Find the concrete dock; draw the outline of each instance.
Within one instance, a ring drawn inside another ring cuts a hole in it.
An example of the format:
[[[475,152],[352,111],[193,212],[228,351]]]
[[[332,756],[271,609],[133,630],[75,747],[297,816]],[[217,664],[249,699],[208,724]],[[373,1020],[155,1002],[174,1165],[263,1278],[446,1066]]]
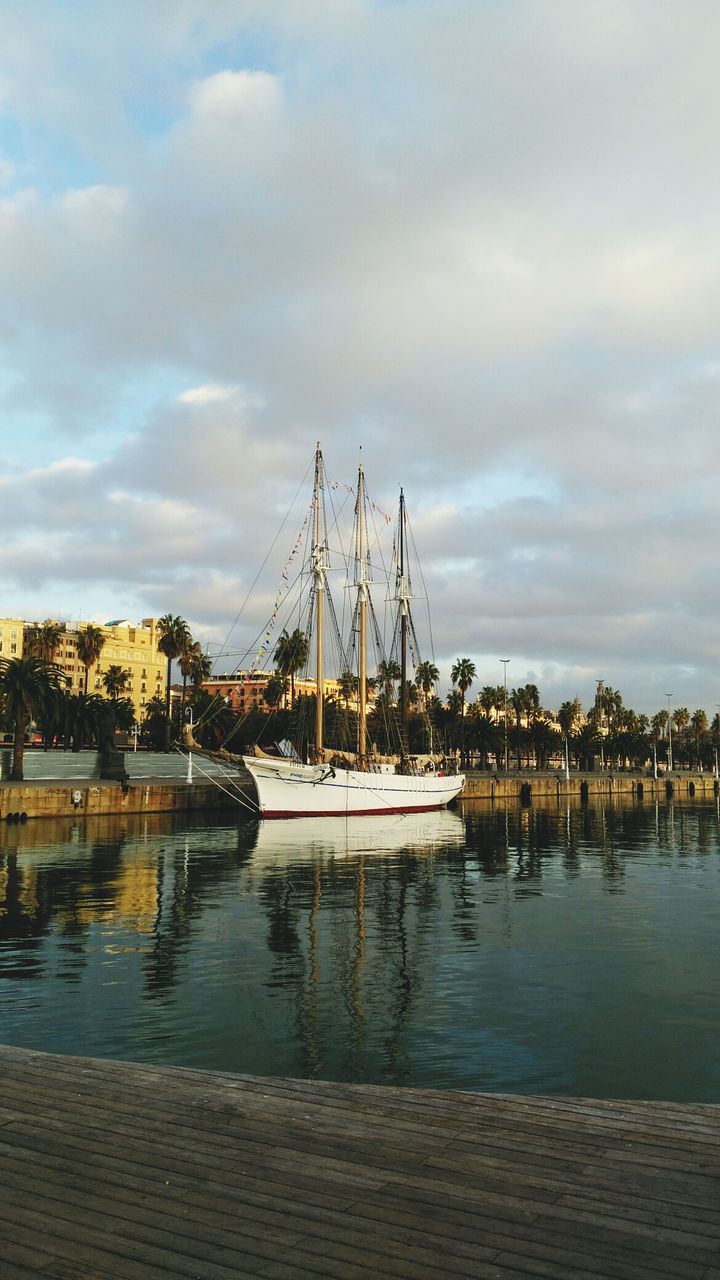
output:
[[[514,1280],[541,1277],[557,1280],[663,1280],[720,1280],[720,1109],[716,1106],[499,1096],[293,1081],[63,1057],[6,1047],[0,1049],[3,1088],[0,1121],[0,1275],[6,1280],[53,1277],[57,1280],[251,1280],[312,1280],[440,1280],[444,1277]]]

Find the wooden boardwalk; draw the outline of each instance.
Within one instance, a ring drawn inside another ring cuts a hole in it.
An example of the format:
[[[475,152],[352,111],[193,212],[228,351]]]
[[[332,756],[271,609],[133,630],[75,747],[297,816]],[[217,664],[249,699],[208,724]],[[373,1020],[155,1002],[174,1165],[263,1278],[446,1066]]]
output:
[[[0,1052],[3,1088],[0,1112],[0,1275],[3,1280],[52,1277],[56,1280],[152,1280],[169,1276],[213,1280],[341,1278],[345,1280],[440,1280],[451,1277],[524,1280],[528,1277],[720,1280],[720,1108],[431,1092],[257,1078],[59,1057],[3,1047]]]

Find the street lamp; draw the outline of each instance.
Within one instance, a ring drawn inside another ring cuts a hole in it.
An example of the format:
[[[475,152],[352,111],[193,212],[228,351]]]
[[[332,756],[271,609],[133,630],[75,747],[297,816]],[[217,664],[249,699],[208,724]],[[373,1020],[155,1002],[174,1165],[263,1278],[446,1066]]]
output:
[[[670,701],[673,695],[672,692],[665,694],[668,700],[668,769],[671,773],[673,769],[672,744],[672,727],[671,706]]]
[[[499,661],[503,664],[504,670],[504,762],[505,772],[508,773],[508,738],[507,715],[507,665],[511,659],[500,659]]]

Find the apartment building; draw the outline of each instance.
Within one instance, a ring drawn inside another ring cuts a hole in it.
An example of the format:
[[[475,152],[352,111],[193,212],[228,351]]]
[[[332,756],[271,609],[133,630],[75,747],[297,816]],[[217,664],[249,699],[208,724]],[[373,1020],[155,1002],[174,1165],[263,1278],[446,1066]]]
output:
[[[10,658],[22,656],[24,624],[22,620],[10,618],[0,619],[0,658]]]
[[[267,713],[270,709],[264,698],[264,694],[269,680],[276,673],[264,671],[239,671],[230,676],[222,675],[203,682],[203,689],[212,696],[217,695],[225,699],[234,713],[244,713],[258,707]],[[302,696],[314,696],[316,691],[316,683],[314,679],[295,676],[295,700]],[[338,680],[326,677],[325,682],[325,696],[342,702]],[[288,678],[287,704],[290,705],[290,682]],[[349,706],[356,709],[357,701],[351,697]]]
[[[158,649],[157,619],[145,618],[137,625],[126,619],[117,619],[98,625],[106,638],[98,661],[88,672],[88,693],[104,693],[102,678],[110,666],[119,666],[129,673],[126,695],[133,704],[138,723],[144,718],[146,705],[155,696],[165,697],[166,657]],[[76,693],[84,690],[86,670],[78,655],[78,636],[84,624],[74,627],[66,623],[59,623],[60,637],[52,659],[66,675],[68,689]],[[0,619],[0,657],[23,657],[24,633],[31,624],[15,619]]]

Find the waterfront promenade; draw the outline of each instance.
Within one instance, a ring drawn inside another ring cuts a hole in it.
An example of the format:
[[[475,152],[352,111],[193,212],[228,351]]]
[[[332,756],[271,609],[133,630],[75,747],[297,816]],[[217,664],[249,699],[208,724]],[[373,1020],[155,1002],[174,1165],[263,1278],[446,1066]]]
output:
[[[439,1280],[443,1277],[515,1280],[546,1276],[556,1280],[663,1280],[720,1280],[720,1225],[716,1178],[720,1170],[720,1108],[713,1106],[496,1096],[271,1079],[55,1056],[2,1046],[0,1064],[4,1086],[0,1112],[0,1272],[5,1280],[43,1276],[76,1280],[246,1280],[258,1276],[268,1280]]]

